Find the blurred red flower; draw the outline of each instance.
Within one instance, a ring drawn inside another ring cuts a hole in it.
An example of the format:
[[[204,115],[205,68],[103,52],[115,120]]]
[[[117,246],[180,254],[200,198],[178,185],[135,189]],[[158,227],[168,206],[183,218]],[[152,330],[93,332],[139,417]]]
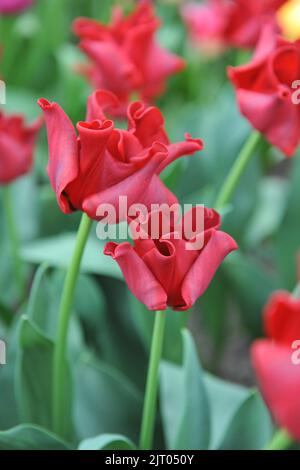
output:
[[[300,382],[300,300],[295,298],[287,292],[278,292],[273,294],[265,308],[264,316],[265,318],[265,326],[268,339],[260,340],[255,341],[252,347],[252,356],[254,368],[258,379],[259,385],[265,400],[276,421],[280,426],[288,431],[295,439],[300,440],[300,402],[299,398]]]
[[[119,265],[129,288],[139,301],[145,304],[149,310],[164,310],[169,306],[176,310],[188,310],[208,287],[216,271],[223,260],[229,253],[237,248],[235,241],[227,234],[219,230],[221,223],[219,214],[211,209],[198,207],[184,215],[178,229],[175,223],[168,234],[160,230],[156,239],[149,237],[134,239],[134,247],[129,243],[117,244],[113,242],[108,242],[103,253],[113,257]],[[204,211],[204,225],[200,231],[190,230],[194,223],[193,219],[197,210]],[[193,249],[187,249],[187,242],[194,243],[202,236],[203,243]],[[181,225],[187,225],[187,230],[182,237]],[[150,213],[150,219],[154,217],[154,213]]]
[[[300,76],[300,41],[291,43],[273,34],[272,30],[267,27],[263,33],[252,61],[250,64],[234,68],[230,67],[228,71],[229,76],[236,89],[238,103],[242,114],[249,120],[253,127],[261,132],[271,144],[278,148],[288,156],[292,156],[296,150],[300,140],[300,109],[298,101],[293,101],[293,93],[295,93]]]
[[[5,14],[17,13],[24,10],[28,8],[33,4],[34,0],[0,0],[0,13]]]
[[[160,47],[155,40],[154,36],[160,24],[150,3],[142,0],[137,6],[135,11],[129,17],[124,17],[122,10],[118,7],[113,8],[113,17],[110,25],[106,26],[96,21],[85,18],[79,18],[74,23],[74,32],[80,39],[80,48],[89,58],[92,64],[80,68],[88,77],[95,88],[107,89],[117,95],[121,104],[120,109],[115,111],[120,115],[126,114],[126,106],[133,94],[138,94],[142,101],[148,102],[163,92],[165,87],[165,82],[168,77],[184,68],[184,61],[175,55]]]
[[[279,31],[276,15],[277,10],[288,0],[208,0],[201,4],[192,2],[185,5],[182,9],[182,16],[185,21],[191,36],[192,42],[197,43],[207,49],[219,51],[227,47],[248,47],[252,48],[256,45],[261,29],[266,23],[270,23]]]
[[[30,171],[33,163],[33,155],[36,136],[42,125],[42,119],[37,119],[34,123],[29,126],[25,125],[23,116],[19,115],[14,115],[8,116],[0,111],[0,184],[7,184]]]
[[[128,131],[114,128],[114,122],[108,119],[107,115],[113,114],[120,104],[116,96],[107,91],[96,91],[88,100],[87,122],[77,122],[78,137],[70,120],[58,104],[49,102],[44,99],[39,99],[39,104],[44,112],[48,134],[49,150],[48,174],[62,212],[69,213],[75,210],[83,210],[93,219],[97,219],[96,211],[101,204],[110,204],[116,208],[118,207],[119,196],[127,196],[128,207],[133,204],[172,203],[177,201],[175,196],[160,182],[159,175],[167,165],[181,156],[195,153],[203,148],[202,142],[187,135],[184,142],[171,144],[165,131],[163,117],[158,108],[145,106],[137,101],[128,107]]]

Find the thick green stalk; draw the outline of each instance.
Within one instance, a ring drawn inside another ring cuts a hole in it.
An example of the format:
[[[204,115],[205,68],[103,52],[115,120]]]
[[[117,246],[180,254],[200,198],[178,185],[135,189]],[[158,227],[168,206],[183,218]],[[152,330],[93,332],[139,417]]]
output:
[[[157,311],[155,315],[155,321],[151,347],[149,367],[148,371],[144,404],[140,440],[140,449],[144,450],[148,450],[152,449],[154,428],[156,415],[156,409],[158,385],[158,380],[159,364],[161,359],[162,353],[166,316],[166,311]]]
[[[293,444],[293,440],[288,433],[284,430],[280,430],[276,432],[271,441],[266,447],[265,450],[284,450],[289,448]]]
[[[216,200],[215,206],[216,210],[221,210],[229,203],[232,196],[237,187],[241,177],[248,164],[255,152],[262,137],[260,133],[256,131],[254,131],[246,142],[244,146],[238,156],[229,174],[222,187]]]
[[[80,267],[81,261],[92,223],[86,214],[83,214],[79,228],[71,262],[68,268],[64,284],[60,307],[58,330],[55,345],[53,367],[53,407],[52,411],[53,425],[53,431],[64,438],[64,422],[63,418],[64,414],[65,399],[64,395],[65,387],[65,367],[67,338],[70,316],[73,303],[75,289]]]
[[[3,188],[3,204],[4,212],[6,220],[7,231],[10,245],[14,272],[16,284],[18,289],[21,300],[24,300],[25,294],[25,278],[24,280],[22,261],[20,257],[20,242],[16,226],[11,194],[11,189],[8,185]]]

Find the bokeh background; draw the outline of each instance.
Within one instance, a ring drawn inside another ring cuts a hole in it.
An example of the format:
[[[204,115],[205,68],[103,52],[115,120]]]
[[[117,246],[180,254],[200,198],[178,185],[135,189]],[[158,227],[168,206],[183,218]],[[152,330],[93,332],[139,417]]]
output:
[[[223,211],[223,228],[237,240],[240,249],[224,262],[206,293],[188,314],[169,312],[164,353],[166,380],[162,391],[162,402],[173,395],[167,387],[182,361],[183,347],[181,328],[188,325],[195,341],[203,369],[217,377],[239,385],[235,387],[216,381],[209,384],[211,394],[216,393],[214,401],[224,398],[223,411],[232,405],[232,416],[255,382],[249,358],[249,346],[254,339],[263,335],[262,311],[270,293],[279,288],[293,290],[298,281],[297,254],[300,247],[300,158],[288,159],[266,145],[261,147],[245,172],[231,204]],[[46,133],[43,128],[36,150],[34,172],[13,184],[14,208],[22,242],[22,254],[28,278],[28,301],[20,307],[12,278],[10,250],[0,205],[0,337],[6,341],[8,350],[7,366],[0,366],[0,427],[2,431],[23,423],[35,423],[47,427],[47,403],[50,398],[48,379],[51,372],[51,340],[55,335],[59,300],[65,271],[70,259],[80,214],[66,216],[60,212],[46,173],[48,151]],[[87,247],[77,288],[69,344],[70,361],[75,385],[72,393],[73,413],[77,437],[81,439],[106,432],[119,432],[135,440],[138,434],[153,320],[153,316],[130,295],[118,269],[112,260],[102,255],[103,242],[96,239],[96,225]],[[239,113],[231,83],[227,80],[226,67],[248,61],[252,51],[228,50],[220,55],[208,55],[190,43],[180,12],[180,1],[156,1],[157,14],[164,22],[157,37],[163,46],[185,58],[187,65],[185,70],[169,80],[166,92],[157,102],[165,116],[167,129],[172,141],[182,140],[185,131],[204,140],[206,149],[196,156],[176,161],[164,174],[164,181],[183,203],[213,205],[217,193],[240,149],[252,129]],[[108,22],[113,2],[106,0],[38,0],[32,8],[19,15],[0,18],[0,43],[2,48],[0,74],[7,87],[7,102],[5,112],[22,113],[31,121],[41,113],[35,101],[41,97],[57,101],[74,122],[84,119],[86,99],[91,90],[86,80],[76,73],[76,67],[85,60],[71,31],[72,20],[81,15]],[[162,419],[157,423],[156,445],[161,447],[172,440],[172,421],[168,404],[162,413]],[[197,366],[188,372],[191,383],[197,371]],[[129,10],[135,2],[122,1],[123,6]],[[43,333],[40,337],[31,322]]]

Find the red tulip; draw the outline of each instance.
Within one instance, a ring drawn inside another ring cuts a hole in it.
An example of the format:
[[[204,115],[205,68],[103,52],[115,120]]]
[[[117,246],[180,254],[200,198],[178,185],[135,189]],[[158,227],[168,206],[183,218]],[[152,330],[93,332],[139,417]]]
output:
[[[150,236],[149,231],[147,237],[142,237],[134,240],[134,246],[128,243],[117,244],[110,241],[105,248],[105,254],[113,257],[119,265],[129,288],[139,301],[145,304],[149,310],[164,310],[169,306],[176,310],[188,310],[208,287],[216,271],[223,260],[231,251],[237,249],[237,245],[230,236],[219,230],[221,222],[219,214],[211,209],[204,209],[204,226],[199,231],[192,230],[197,209],[195,208],[184,216],[180,224],[173,224],[170,231],[166,232],[161,227],[156,238]],[[194,244],[199,238],[202,242],[198,246]],[[189,243],[193,243],[193,249],[187,248]],[[150,220],[154,217],[154,213],[150,213]],[[185,227],[183,237],[181,227]]]
[[[32,6],[34,0],[0,0],[0,13],[5,14],[18,13]]]
[[[291,294],[284,292],[276,292],[271,298],[265,309],[265,323],[268,339],[256,341],[252,347],[252,356],[254,367],[262,393],[267,404],[279,426],[287,430],[295,439],[300,440],[300,402],[299,398],[300,382],[300,300],[294,298]]]
[[[93,219],[97,219],[97,210],[103,204],[110,204],[117,209],[120,196],[126,196],[128,207],[136,203],[142,203],[146,205],[165,202],[171,204],[177,201],[175,197],[160,181],[159,175],[166,166],[181,156],[195,153],[203,147],[201,140],[191,138],[188,134],[184,142],[171,144],[165,131],[163,116],[157,107],[147,107],[140,103],[132,103],[128,108],[128,131],[115,128],[113,121],[107,119],[119,106],[119,101],[112,93],[105,91],[97,91],[88,100],[87,122],[77,122],[77,134],[70,120],[58,104],[49,102],[43,98],[38,101],[44,112],[48,134],[49,154],[48,174],[62,212],[69,213],[75,210],[83,210]]]
[[[300,79],[300,41],[292,43],[274,35],[272,31],[268,26],[264,31],[251,64],[229,69],[229,76],[236,89],[238,103],[242,114],[249,120],[253,127],[261,132],[271,144],[278,148],[288,156],[292,156],[296,150],[300,140],[300,108],[293,98],[293,93],[297,92],[295,88],[295,81]]]
[[[182,10],[182,14],[188,28],[193,43],[198,43],[206,48],[219,50],[228,47],[248,47],[252,48],[256,45],[261,29],[267,23],[271,23],[279,32],[279,29],[276,18],[276,11],[288,0],[237,0],[233,1],[229,0],[208,0],[201,4],[192,2],[185,5]]]
[[[184,65],[183,60],[160,47],[155,40],[154,36],[160,24],[149,2],[143,1],[138,3],[135,11],[130,16],[125,17],[119,7],[113,8],[113,17],[110,25],[106,26],[96,21],[85,18],[79,18],[74,23],[74,32],[80,39],[80,47],[90,60],[90,65],[82,68],[95,88],[108,89],[118,96],[121,104],[120,109],[114,112],[123,115],[132,95],[138,94],[142,101],[149,102],[164,91],[166,79],[171,75],[183,69]]]
[[[41,119],[36,120],[32,125],[28,126],[25,125],[23,116],[17,115],[6,116],[3,112],[0,112],[0,184],[7,184],[30,171],[33,163],[33,155],[36,136],[41,127],[42,123]]]

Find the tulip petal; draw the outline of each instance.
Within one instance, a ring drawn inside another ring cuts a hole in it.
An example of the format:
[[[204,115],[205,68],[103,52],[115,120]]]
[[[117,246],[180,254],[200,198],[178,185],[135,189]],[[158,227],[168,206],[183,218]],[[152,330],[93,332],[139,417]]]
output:
[[[213,231],[207,244],[203,249],[187,274],[182,284],[181,293],[182,298],[184,301],[184,305],[177,310],[185,310],[191,307],[195,302],[205,291],[209,285],[215,273],[226,256],[231,252],[237,249],[237,244],[229,235],[221,231]]]
[[[98,87],[108,89],[116,93],[130,92],[132,88],[138,87],[141,82],[141,77],[140,72],[123,50],[118,44],[111,41],[103,42],[85,39],[81,41],[80,46],[81,50],[87,54],[94,63],[94,66],[100,71],[101,69],[102,80],[102,84],[97,84]]]
[[[265,326],[269,338],[274,340],[278,343],[289,347],[294,340],[300,338],[300,300],[288,292],[282,291],[278,291],[271,296],[264,310]]]
[[[80,122],[77,124],[77,128],[80,140],[80,159],[79,164],[81,173],[85,173],[90,172],[91,168],[100,164],[101,157],[106,148],[108,140],[111,135],[114,128],[114,125],[112,121],[107,120],[102,122],[94,121],[90,123],[86,122]]]
[[[89,39],[94,40],[98,40],[109,39],[110,35],[108,28],[97,21],[89,18],[79,17],[73,23],[72,27],[74,34],[81,38]]]
[[[178,204],[178,200],[176,196],[167,188],[157,175],[154,175],[149,184],[147,190],[142,194],[140,199],[140,203],[144,204],[147,208],[151,209],[151,206],[164,204],[170,207],[175,204]]]
[[[240,89],[237,93],[237,96],[241,113],[250,121],[254,128],[264,134],[269,142],[280,149],[286,156],[292,156],[295,152],[300,140],[300,115],[298,107],[290,102],[290,96],[283,100],[278,93],[266,94],[249,91]]]
[[[85,198],[82,205],[84,211],[93,219],[97,219],[97,213],[101,205],[105,205],[109,204],[119,209],[119,197],[123,196],[127,197],[127,207],[129,208],[131,205],[141,203],[144,201],[152,200],[153,193],[149,194],[149,186],[151,190],[151,181],[157,171],[158,168],[166,157],[166,152],[165,147],[158,143],[153,148],[148,150],[153,155],[149,158],[149,162],[142,167],[115,184],[97,193]],[[127,219],[127,214],[123,214],[122,219],[119,219],[120,213],[116,222]]]
[[[299,398],[300,382],[300,365],[292,362],[293,349],[276,345],[268,340],[259,340],[254,343],[252,347],[252,358],[261,391],[266,403],[279,426],[287,430],[296,440],[300,440],[300,402]]]
[[[66,213],[72,212],[73,208],[64,192],[65,188],[70,183],[77,177],[79,169],[79,161],[77,139],[76,133],[72,123],[60,106],[56,103],[51,103],[44,99],[40,99],[38,103],[44,113],[46,124],[48,137],[49,151],[49,156],[48,173],[52,187],[56,193],[58,203],[62,211]]]
[[[135,135],[144,146],[151,146],[156,141],[160,142],[167,145],[170,143],[164,127],[164,119],[160,110],[155,107],[145,107],[141,102],[134,102],[128,108],[128,113],[129,131]]]
[[[107,90],[97,90],[89,96],[87,104],[87,112],[86,121],[102,120],[106,120],[108,116],[113,115],[120,106],[119,99],[111,92]]]
[[[21,141],[12,138],[12,136],[4,134],[0,135],[0,153],[1,157],[0,174],[0,184],[7,184],[11,182],[18,177],[23,175],[27,173],[30,169],[33,163],[32,156],[33,148]]]
[[[35,141],[38,133],[43,124],[43,120],[41,116],[28,126],[26,126],[23,117],[18,115],[11,115],[7,116],[0,112],[0,126],[1,130],[0,135],[0,153],[1,157],[0,174],[0,184],[6,184],[11,182],[17,178],[29,172],[32,166]]]
[[[120,267],[124,276],[126,282],[130,290],[139,301],[146,305],[149,310],[165,310],[167,306],[167,296],[165,292],[154,276],[143,261],[138,255],[129,243],[124,243],[120,245],[110,242],[105,246],[104,254],[111,256],[116,260]]]
[[[160,173],[171,163],[180,157],[194,154],[196,152],[200,151],[205,147],[201,139],[194,139],[188,134],[185,135],[186,140],[184,142],[176,143],[168,145],[168,157],[164,160],[159,168],[158,173]]]

